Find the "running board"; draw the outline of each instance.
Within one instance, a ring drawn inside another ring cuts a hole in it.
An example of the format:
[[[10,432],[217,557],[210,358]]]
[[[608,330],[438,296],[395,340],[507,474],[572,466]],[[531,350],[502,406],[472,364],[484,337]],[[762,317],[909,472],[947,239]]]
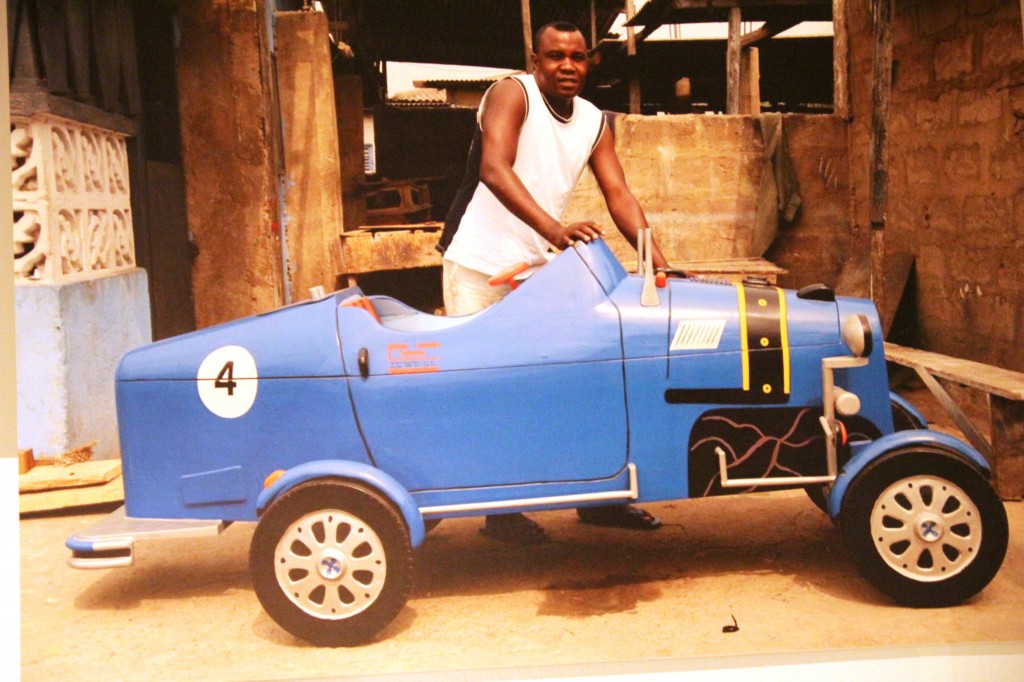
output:
[[[634,500],[638,498],[638,484],[635,464],[631,463],[627,465],[629,477],[629,489],[624,491],[611,491],[518,499],[421,507],[420,512],[424,515],[477,511],[512,510],[518,508],[542,505],[555,505],[574,504],[597,501]]]
[[[72,567],[80,569],[104,569],[132,566],[134,559],[134,542],[144,540],[158,540],[219,535],[231,523],[219,520],[133,518],[126,515],[124,507],[120,507],[93,526],[72,536],[65,544],[73,552],[67,563]]]

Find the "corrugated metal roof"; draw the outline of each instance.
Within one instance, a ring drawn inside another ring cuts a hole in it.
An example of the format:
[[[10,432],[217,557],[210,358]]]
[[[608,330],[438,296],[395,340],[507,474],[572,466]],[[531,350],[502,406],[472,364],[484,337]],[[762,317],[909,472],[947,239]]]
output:
[[[398,106],[448,106],[447,95],[444,89],[438,89],[433,87],[427,88],[418,88],[416,89],[397,92],[388,99],[388,104]]]
[[[473,78],[459,78],[437,79],[420,80],[414,81],[414,85],[418,88],[438,88],[445,89],[484,90],[498,81],[511,75],[525,73],[519,69],[514,71],[506,71],[492,75]]]

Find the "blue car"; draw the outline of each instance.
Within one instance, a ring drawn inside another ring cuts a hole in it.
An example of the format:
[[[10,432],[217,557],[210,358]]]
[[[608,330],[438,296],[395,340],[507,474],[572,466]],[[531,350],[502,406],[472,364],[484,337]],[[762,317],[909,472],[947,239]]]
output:
[[[926,428],[920,413],[889,391],[879,318],[871,301],[838,297],[822,284],[791,292],[752,279],[739,284],[654,273],[645,257],[630,275],[601,240],[571,247],[537,270],[499,303],[472,315],[445,317],[421,313],[389,297],[364,296],[358,287],[135,349],[122,359],[115,383],[127,504],[99,524],[68,539],[72,567],[103,568],[131,565],[135,541],[218,533],[230,521],[256,522],[249,558],[255,591],[266,612],[287,632],[321,646],[353,645],[370,640],[400,612],[412,587],[414,551],[440,518],[682,499],[799,486],[835,521],[857,567],[871,584],[901,604],[936,607],[958,603],[985,588],[1000,567],[1007,547],[1007,521],[984,458],[966,443]]]

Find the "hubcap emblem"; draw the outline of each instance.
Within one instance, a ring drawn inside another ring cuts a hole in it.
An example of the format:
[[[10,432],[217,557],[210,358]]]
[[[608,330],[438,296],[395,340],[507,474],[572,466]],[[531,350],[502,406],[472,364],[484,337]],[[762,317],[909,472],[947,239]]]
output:
[[[942,538],[944,531],[944,527],[940,519],[935,515],[928,513],[919,515],[916,526],[916,532],[919,538],[926,542],[934,542]]]
[[[341,553],[329,550],[323,553],[318,564],[318,571],[322,578],[329,580],[334,580],[342,576],[345,571],[346,564],[345,558]]]

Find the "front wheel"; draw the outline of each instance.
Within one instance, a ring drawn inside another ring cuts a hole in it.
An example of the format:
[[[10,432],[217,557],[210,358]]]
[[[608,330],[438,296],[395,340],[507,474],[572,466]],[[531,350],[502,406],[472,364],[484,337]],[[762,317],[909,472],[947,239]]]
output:
[[[899,603],[920,608],[956,605],[979,592],[992,580],[1002,563],[1009,539],[1006,512],[992,485],[976,467],[952,453],[937,449],[909,448],[892,452],[867,467],[852,482],[843,501],[839,525],[851,557],[864,577],[876,588]]]
[[[407,600],[412,580],[412,560],[408,534],[399,513],[378,493],[352,483],[331,480],[307,482],[285,493],[269,507],[256,528],[250,550],[250,567],[257,597],[271,618],[290,633],[313,644],[324,646],[349,646],[368,642],[397,615]]]

